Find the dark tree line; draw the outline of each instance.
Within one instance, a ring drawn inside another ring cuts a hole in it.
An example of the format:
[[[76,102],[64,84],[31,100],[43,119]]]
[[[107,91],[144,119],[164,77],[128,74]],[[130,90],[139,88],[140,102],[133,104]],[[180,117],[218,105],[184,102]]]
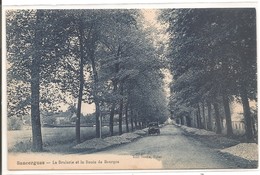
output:
[[[172,113],[175,117],[185,118],[190,125],[192,111],[196,113],[197,127],[212,130],[212,111],[215,115],[216,133],[222,133],[221,118],[220,114],[222,105],[226,121],[227,135],[231,136],[233,135],[231,119],[230,104],[232,101],[237,100],[241,102],[243,106],[246,134],[248,141],[253,141],[255,133],[254,130],[254,122],[252,114],[250,110],[249,101],[252,100],[257,101],[257,94],[256,53],[256,13],[255,9],[168,9],[163,11],[160,17],[162,21],[168,24],[168,33],[170,37],[168,46],[169,52],[168,57],[170,65],[170,69],[173,76],[173,81],[171,87],[171,97],[170,106]],[[204,113],[207,107],[208,114]],[[208,121],[206,121],[206,114]]]
[[[77,142],[81,143],[80,130],[80,118],[82,111],[81,107],[83,102],[95,104],[96,132],[96,137],[100,137],[100,120],[103,113],[109,113],[110,119],[110,135],[113,135],[115,115],[119,114],[119,134],[123,133],[122,126],[124,118],[127,132],[143,126],[150,121],[158,121],[163,122],[167,116],[166,98],[163,91],[163,75],[161,71],[163,64],[158,58],[157,49],[153,43],[148,37],[149,33],[143,29],[141,14],[139,10],[33,10],[10,10],[6,12],[6,30],[8,69],[7,85],[8,95],[8,117],[12,116],[21,117],[26,114],[31,114],[32,136],[32,150],[37,151],[42,151],[41,116],[42,112],[58,110],[60,104],[69,103],[71,98],[76,104],[76,123],[75,128],[76,134],[75,138]]]

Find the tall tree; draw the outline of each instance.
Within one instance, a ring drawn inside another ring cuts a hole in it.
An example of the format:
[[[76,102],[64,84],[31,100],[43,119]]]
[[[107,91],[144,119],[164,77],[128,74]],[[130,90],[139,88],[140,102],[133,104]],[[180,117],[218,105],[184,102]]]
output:
[[[33,143],[32,146],[33,151],[43,151],[42,142],[40,115],[41,90],[40,85],[47,82],[52,72],[56,70],[56,66],[61,54],[67,48],[62,45],[65,42],[64,37],[60,37],[59,33],[65,31],[61,24],[57,19],[57,14],[53,11],[46,12],[45,10],[16,10],[12,11],[7,11],[7,46],[8,44],[7,56],[10,67],[8,71],[10,72],[8,79],[12,79],[21,80],[25,83],[29,82],[31,88],[30,101],[32,128]]]
[[[170,37],[170,51],[169,58],[171,66],[171,70],[174,76],[174,83],[173,88],[176,94],[183,98],[182,103],[191,107],[194,104],[205,100],[215,105],[218,98],[222,97],[225,109],[227,132],[228,135],[232,135],[231,114],[230,116],[229,102],[233,96],[242,97],[242,91],[244,92],[243,101],[245,113],[245,118],[248,124],[247,137],[252,139],[252,132],[250,133],[252,126],[250,119],[250,111],[246,102],[248,99],[245,94],[250,93],[252,99],[256,93],[255,85],[256,81],[255,79],[256,73],[255,67],[256,63],[255,58],[255,9],[168,9],[162,15],[162,19],[169,24],[168,30]],[[251,90],[240,90],[245,79],[250,80],[249,86]],[[247,59],[242,53],[250,53],[250,59]],[[184,95],[189,92],[190,96]]]
[[[33,40],[34,46],[34,52],[32,56],[31,77],[31,115],[33,143],[33,150],[36,151],[42,151],[42,136],[41,132],[40,111],[39,104],[40,102],[40,71],[42,52],[41,54],[42,46],[42,41],[41,35],[42,37],[42,33],[41,26],[42,28],[41,21],[45,20],[43,18],[43,11],[37,11],[36,14],[36,25],[34,41]]]
[[[207,100],[207,105],[208,119],[208,127],[207,127],[211,132],[212,130],[212,115],[211,110],[212,112],[211,102],[210,104]]]

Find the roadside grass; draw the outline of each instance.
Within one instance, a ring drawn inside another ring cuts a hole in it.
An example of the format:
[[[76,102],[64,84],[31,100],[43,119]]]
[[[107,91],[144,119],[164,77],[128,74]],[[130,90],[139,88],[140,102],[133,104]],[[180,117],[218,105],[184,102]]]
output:
[[[75,141],[75,127],[55,128],[44,128],[43,126],[42,130],[43,142],[43,147],[45,151],[52,152],[67,153],[74,152],[71,148],[77,144]],[[7,138],[8,146],[8,151],[11,152],[30,152],[32,149],[32,141],[31,130],[20,130],[18,131],[8,131],[8,140]],[[95,138],[95,128],[93,127],[81,127],[81,140],[82,142]],[[102,130],[102,136],[103,138],[109,136],[109,128],[107,127],[103,127]],[[118,134],[118,126],[115,126],[114,131],[115,135]],[[124,126],[123,127],[123,132],[127,131],[126,130]]]
[[[250,160],[242,157],[246,156],[250,157],[251,152],[257,151],[256,149],[252,150],[252,148],[248,148],[248,146],[244,146],[244,149],[238,149],[238,148],[235,150],[236,154],[228,152],[223,150],[229,149],[234,147],[238,147],[242,144],[244,140],[239,137],[234,137],[230,138],[222,134],[216,134],[212,132],[201,129],[192,128],[185,126],[180,126],[182,129],[186,134],[186,136],[191,137],[199,141],[204,144],[208,147],[216,150],[220,156],[221,155],[224,158],[233,162],[240,168],[250,168],[248,169],[257,168],[258,166],[258,160]],[[255,143],[245,143],[245,145],[252,144],[257,144]],[[244,155],[242,156],[236,155],[239,153]]]
[[[221,134],[217,134],[211,131],[209,131],[202,129],[194,128],[185,126],[181,125],[183,126],[180,126],[184,132],[188,133],[187,137],[188,136],[191,136],[197,138],[195,139],[199,140],[208,146],[215,149],[222,149],[230,147],[240,143],[240,141],[226,137],[226,136]]]
[[[22,142],[22,141],[15,144],[15,146],[11,148],[8,148],[8,151],[11,152],[27,152],[32,150],[32,145],[31,141],[25,140],[27,141]]]

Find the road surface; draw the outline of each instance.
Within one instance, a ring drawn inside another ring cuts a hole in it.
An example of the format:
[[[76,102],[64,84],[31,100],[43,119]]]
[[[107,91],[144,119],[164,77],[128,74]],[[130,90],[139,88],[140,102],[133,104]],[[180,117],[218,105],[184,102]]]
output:
[[[205,169],[203,168],[212,169],[224,169],[239,168],[232,162],[227,160],[220,155],[215,149],[211,149],[202,143],[189,136],[182,130],[178,127],[173,125],[169,125],[161,128],[161,134],[157,136],[158,135],[147,136],[140,139],[134,142],[104,151],[97,153],[100,154],[114,154],[125,155],[142,156],[146,157],[149,156],[157,159],[161,161],[164,169]]]

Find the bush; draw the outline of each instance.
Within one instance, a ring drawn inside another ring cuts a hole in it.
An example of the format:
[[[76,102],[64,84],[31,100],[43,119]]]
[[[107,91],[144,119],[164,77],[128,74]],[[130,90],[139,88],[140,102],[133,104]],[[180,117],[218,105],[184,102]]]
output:
[[[8,130],[21,130],[22,128],[22,124],[23,124],[21,119],[17,117],[13,116],[11,117],[9,117],[8,120]]]
[[[32,150],[32,145],[31,141],[26,141],[22,142],[23,141],[16,143],[14,146],[14,147],[8,149],[9,152],[28,152]]]
[[[50,114],[51,115],[44,115],[42,118],[43,123],[46,124],[53,125],[51,124],[56,124],[56,117],[55,116]]]

